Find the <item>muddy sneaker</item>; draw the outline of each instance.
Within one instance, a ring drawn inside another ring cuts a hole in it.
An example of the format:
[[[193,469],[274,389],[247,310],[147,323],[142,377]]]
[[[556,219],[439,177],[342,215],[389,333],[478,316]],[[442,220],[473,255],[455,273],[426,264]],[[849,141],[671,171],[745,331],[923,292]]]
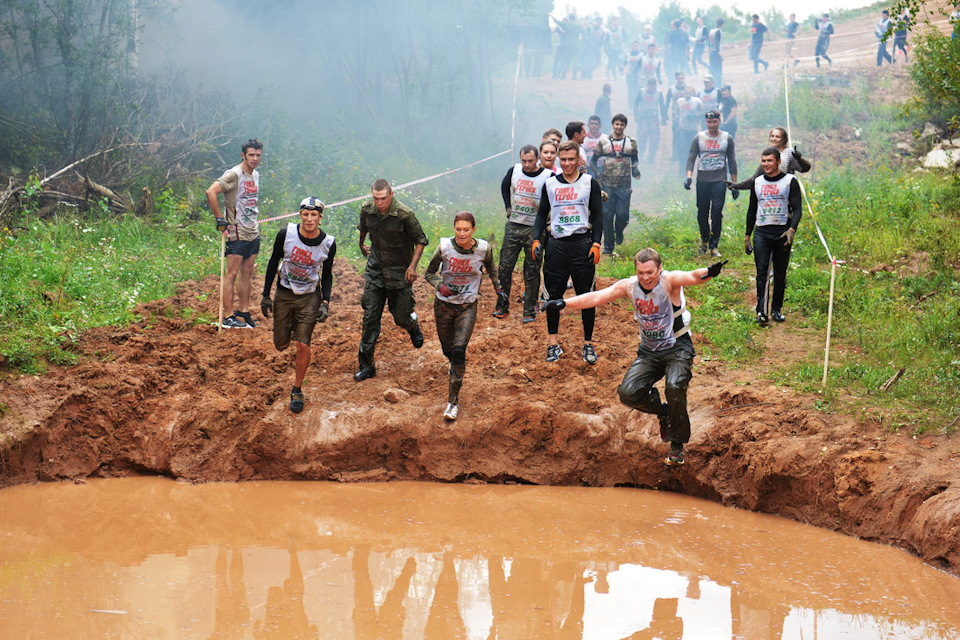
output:
[[[222,327],[228,329],[244,329],[249,328],[245,321],[239,318],[235,315],[231,315],[223,320]]]
[[[530,315],[524,315],[522,321],[525,324],[531,323],[535,321],[536,319],[535,313]]]
[[[678,466],[684,464],[684,456],[682,446],[680,443],[671,443],[671,449],[664,462],[669,466]]]
[[[773,311],[771,314],[771,318],[776,322],[781,323],[786,320],[785,316],[779,311]]]
[[[304,409],[304,396],[301,389],[294,387],[291,391],[291,398],[289,407],[291,412],[298,414]]]
[[[548,345],[547,353],[546,362],[557,362],[560,358],[563,353],[562,348],[558,345]]]
[[[769,318],[765,313],[761,312],[757,312],[757,316],[756,318],[757,324],[761,326],[765,326],[769,324]]]
[[[455,421],[458,416],[458,405],[456,404],[448,403],[445,410],[443,415],[446,420],[451,421]]]
[[[423,346],[424,342],[424,337],[420,328],[418,324],[415,328],[409,331],[411,342],[415,349],[419,349]]]
[[[582,358],[586,363],[591,365],[595,365],[598,359],[594,348],[592,344],[584,344],[582,347]]]
[[[503,306],[502,304],[498,303],[495,310],[492,314],[495,318],[499,319],[503,319],[509,313],[508,309]]]
[[[668,440],[669,430],[670,424],[669,420],[668,405],[663,402],[658,417],[660,433],[660,437],[662,441],[667,442]]]
[[[718,248],[714,248],[712,249],[711,250],[711,255],[714,257],[718,257],[716,258],[722,257],[722,255]]]
[[[248,326],[248,328],[255,328],[256,324],[252,318],[251,314],[248,312],[235,312],[235,316],[240,319],[244,321]]]

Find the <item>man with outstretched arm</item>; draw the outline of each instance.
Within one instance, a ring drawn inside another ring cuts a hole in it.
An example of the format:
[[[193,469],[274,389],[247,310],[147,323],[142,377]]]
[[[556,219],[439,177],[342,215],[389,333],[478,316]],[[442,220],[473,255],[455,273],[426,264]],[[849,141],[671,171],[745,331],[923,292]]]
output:
[[[251,138],[242,145],[242,162],[228,170],[206,190],[207,201],[216,221],[217,232],[226,232],[225,256],[226,270],[222,285],[222,327],[234,329],[248,329],[256,326],[249,312],[249,301],[253,275],[260,246],[260,230],[258,220],[259,173],[257,169],[262,155],[262,142]],[[235,287],[238,300],[237,308],[228,317],[227,310],[233,303]],[[224,206],[222,212],[218,200],[219,193],[223,195]]]
[[[301,388],[311,357],[311,337],[317,322],[323,323],[327,319],[333,278],[333,264],[336,253],[335,238],[319,228],[325,204],[311,195],[300,202],[300,224],[289,223],[278,231],[267,267],[260,309],[264,317],[269,318],[272,312],[274,316],[273,334],[275,347],[281,352],[288,347],[292,338],[296,345],[295,373],[289,408],[292,413],[300,413],[304,406],[304,395]],[[270,294],[274,277],[278,278],[276,300],[271,300]]]
[[[529,323],[535,320],[540,284],[540,263],[532,254],[533,236],[533,227],[538,210],[543,186],[553,172],[538,165],[539,153],[534,145],[524,145],[520,150],[519,156],[520,162],[509,169],[501,184],[501,192],[507,215],[503,242],[500,252],[498,269],[503,290],[506,295],[498,300],[493,316],[502,320],[509,312],[509,297],[512,287],[512,275],[520,253],[524,254],[523,278],[524,286],[523,309],[523,323]]]
[[[629,368],[618,388],[619,400],[628,407],[659,416],[661,440],[670,442],[670,450],[665,460],[666,465],[680,465],[684,463],[683,445],[690,440],[690,423],[687,407],[687,389],[692,376],[692,366],[695,353],[690,333],[690,315],[687,311],[683,287],[702,284],[719,275],[726,261],[691,271],[663,271],[660,255],[651,247],[637,253],[635,257],[636,274],[599,291],[585,293],[568,299],[552,299],[543,304],[547,313],[558,312],[565,307],[588,310],[624,297],[631,300],[640,330],[640,341],[636,358]],[[653,385],[664,376],[666,402],[662,404],[659,392]]]
[[[361,341],[358,354],[359,368],[353,379],[359,382],[375,376],[374,351],[380,334],[382,313],[387,303],[396,324],[408,332],[413,346],[418,349],[423,346],[424,338],[417,320],[412,284],[416,280],[419,260],[428,241],[413,211],[395,198],[388,180],[378,179],[372,184],[372,198],[362,204],[358,223],[360,252],[367,258],[361,304],[364,311]],[[366,240],[368,233],[372,242],[368,247]]]
[[[763,175],[754,179],[750,189],[750,199],[747,214],[744,248],[748,255],[754,250],[756,270],[757,300],[756,312],[758,325],[767,325],[766,304],[768,274],[768,265],[773,264],[774,288],[770,307],[773,320],[777,322],[785,322],[782,308],[785,292],[785,283],[793,239],[797,230],[802,214],[802,196],[799,184],[793,175],[780,171],[780,151],[775,147],[769,147],[761,153],[761,165]],[[751,236],[755,229],[754,239],[751,244]]]
[[[568,279],[572,280],[576,294],[585,293],[593,287],[596,264],[600,261],[603,216],[600,186],[596,179],[588,174],[579,172],[579,144],[568,139],[559,146],[559,157],[562,174],[552,176],[546,180],[541,194],[538,212],[533,231],[533,254],[538,260],[542,251],[540,240],[548,231],[548,239],[543,264],[544,285],[549,298],[562,298]],[[596,363],[597,357],[592,341],[595,313],[594,309],[586,309],[581,314],[584,336],[582,355],[584,361],[592,365]],[[548,337],[547,362],[557,362],[563,352],[557,338],[560,316],[559,310],[549,310],[547,314]]]

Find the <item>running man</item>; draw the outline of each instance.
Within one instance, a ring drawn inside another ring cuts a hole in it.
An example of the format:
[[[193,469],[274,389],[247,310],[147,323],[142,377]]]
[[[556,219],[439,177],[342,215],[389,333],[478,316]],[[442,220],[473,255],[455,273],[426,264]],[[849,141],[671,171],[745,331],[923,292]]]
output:
[[[719,129],[720,113],[714,109],[705,114],[707,129],[696,134],[691,144],[686,166],[685,189],[690,190],[694,168],[699,158],[699,166],[697,172],[696,195],[701,243],[698,253],[702,255],[709,251],[713,257],[720,257],[719,244],[722,228],[723,208],[725,201],[727,175],[729,171],[732,182],[736,182],[737,164],[734,138],[728,133]],[[738,190],[732,190],[732,196],[735,201],[739,195]]]
[[[289,408],[292,413],[300,413],[304,408],[303,380],[311,359],[311,337],[317,322],[323,323],[327,319],[333,278],[333,265],[336,253],[335,239],[320,228],[324,205],[317,197],[307,197],[300,202],[300,224],[289,223],[277,232],[272,253],[267,266],[260,308],[265,319],[274,314],[273,333],[274,345],[278,351],[284,351],[293,339],[296,345],[294,383],[292,388]],[[278,279],[275,303],[270,296],[274,276]]]
[[[895,24],[894,29],[894,39],[891,54],[891,62],[895,62],[896,58],[896,52],[898,49],[903,52],[904,62],[908,61],[907,41],[908,31],[911,25],[911,17],[909,11],[904,10]]]
[[[793,52],[796,40],[796,35],[800,26],[796,19],[796,13],[791,13],[785,27],[786,40],[785,49],[785,59],[788,60],[792,58],[794,67],[799,64],[799,58],[797,58]]]
[[[637,142],[638,156],[643,155],[646,149],[647,162],[653,164],[659,147],[661,127],[666,125],[666,107],[662,94],[658,89],[656,79],[647,80],[646,88],[639,92],[634,107],[634,113],[637,124]]]
[[[800,187],[794,176],[780,170],[780,151],[775,147],[769,147],[761,153],[761,166],[765,175],[756,178],[750,192],[750,199],[747,214],[744,248],[748,256],[753,250],[756,268],[757,301],[756,310],[758,324],[765,326],[770,321],[765,312],[767,291],[768,267],[772,260],[774,283],[771,305],[771,316],[775,322],[785,322],[782,308],[785,292],[786,277],[792,245],[802,214],[802,204]],[[752,244],[751,235],[756,230]]]
[[[706,69],[709,69],[708,65],[703,61],[703,54],[707,44],[708,40],[709,29],[704,23],[703,17],[698,15],[696,18],[696,26],[693,37],[694,43],[691,61],[694,75],[698,72],[698,64]]]
[[[760,54],[763,44],[765,34],[768,30],[767,26],[761,22],[758,14],[752,14],[751,32],[750,59],[753,60],[755,74],[759,74],[759,65],[763,63],[765,72],[769,66],[768,62],[760,58]]]
[[[719,110],[723,118],[719,129],[728,132],[731,136],[735,137],[738,127],[737,114],[738,102],[732,94],[731,85],[722,85],[720,92]]]
[[[700,127],[701,119],[705,112],[702,101],[697,96],[697,92],[693,86],[686,86],[683,95],[677,100],[678,124],[678,139],[677,143],[680,148],[677,158],[679,175],[683,176],[687,162],[687,149],[689,149],[687,141],[693,139]]]
[[[501,289],[492,249],[487,241],[472,238],[476,229],[475,217],[469,212],[459,212],[454,219],[455,238],[442,238],[425,272],[425,278],[436,290],[434,309],[437,330],[443,353],[449,361],[448,403],[443,415],[445,419],[452,421],[457,419],[459,410],[459,395],[465,371],[466,348],[471,337],[477,317],[477,302],[483,271],[486,270],[498,298],[498,305],[506,301],[508,293]]]
[[[629,222],[629,208],[632,192],[631,177],[638,180],[641,174],[638,168],[638,150],[636,140],[624,134],[628,121],[624,114],[617,113],[612,120],[613,133],[596,147],[592,158],[594,174],[600,176],[599,181],[608,196],[608,202],[603,208],[603,254],[612,254],[615,247],[623,243],[624,231]],[[604,161],[602,172],[597,166],[600,159]]]
[[[544,285],[549,298],[562,298],[568,279],[572,280],[576,294],[585,293],[593,288],[596,264],[600,261],[603,215],[600,185],[591,175],[579,173],[579,144],[569,140],[560,144],[559,155],[562,174],[548,178],[542,190],[538,213],[533,232],[533,254],[538,260],[542,251],[539,239],[548,231],[548,241],[543,262]],[[581,313],[584,336],[584,342],[581,352],[584,361],[592,365],[596,363],[597,357],[592,341],[596,312],[589,308]],[[560,317],[559,310],[549,310],[547,314],[548,337],[547,362],[557,362],[563,352],[557,337]]]
[[[886,42],[892,29],[892,22],[889,16],[889,11],[884,9],[881,15],[881,19],[875,27],[875,35],[878,39],[877,62],[877,67],[881,67],[884,59],[890,64],[894,63],[891,55],[887,50]]]
[[[708,37],[708,49],[709,71],[714,78],[716,82],[722,84],[723,62],[723,58],[720,53],[722,37],[722,28],[724,24],[723,18],[717,18],[716,23],[716,27],[709,32]]]
[[[665,460],[666,465],[682,465],[684,461],[683,445],[690,440],[690,423],[687,407],[687,389],[692,376],[692,366],[695,352],[690,333],[690,314],[687,310],[683,288],[702,284],[719,275],[726,261],[691,271],[663,271],[660,255],[651,247],[637,253],[635,257],[636,275],[619,281],[600,291],[589,292],[567,299],[552,299],[543,304],[547,313],[556,313],[567,307],[585,311],[627,297],[633,304],[634,316],[640,326],[640,341],[636,358],[624,376],[617,390],[621,403],[636,410],[657,415],[660,425],[660,438],[670,444],[670,450]],[[662,404],[660,394],[653,384],[665,377],[666,402]]]
[[[817,25],[818,34],[815,47],[815,56],[816,66],[820,68],[820,57],[824,58],[832,68],[832,59],[826,54],[830,42],[830,38],[834,33],[834,28],[829,18],[829,14],[823,13],[820,21]]]
[[[520,253],[524,255],[523,278],[524,285],[523,308],[523,323],[529,323],[535,320],[536,306],[540,288],[540,264],[533,254],[533,227],[538,211],[543,185],[553,172],[537,165],[538,156],[537,149],[531,145],[526,145],[521,148],[519,155],[520,162],[509,169],[501,184],[501,192],[506,210],[507,218],[499,261],[499,272],[502,277],[502,287],[506,296],[498,301],[493,316],[502,320],[509,312],[509,297],[512,287],[512,275]],[[455,221],[455,228],[460,224]]]
[[[255,139],[249,139],[241,146],[242,162],[228,170],[206,190],[207,201],[216,221],[217,231],[225,233],[227,238],[225,247],[226,271],[222,285],[222,327],[231,329],[252,328],[256,326],[249,312],[249,302],[253,276],[260,247],[260,232],[258,218],[259,173],[257,169],[262,156],[262,143]],[[233,303],[235,288],[239,307],[228,317],[227,310]],[[221,214],[218,198],[218,194],[223,194],[224,207]]]
[[[414,213],[410,208],[396,200],[389,182],[380,178],[372,184],[372,198],[362,204],[358,223],[360,252],[367,258],[361,304],[364,311],[361,341],[358,354],[359,368],[353,379],[359,382],[375,376],[374,351],[380,334],[382,313],[387,303],[396,324],[407,331],[414,347],[418,349],[423,346],[424,338],[415,314],[415,301],[412,286],[417,277],[418,262],[428,241]],[[368,233],[371,241],[370,247],[365,243]]]

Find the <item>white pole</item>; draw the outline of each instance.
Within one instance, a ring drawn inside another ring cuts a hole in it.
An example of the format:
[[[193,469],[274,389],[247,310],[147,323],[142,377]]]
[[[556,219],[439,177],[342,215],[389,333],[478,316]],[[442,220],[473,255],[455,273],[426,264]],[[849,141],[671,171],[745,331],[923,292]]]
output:
[[[825,352],[824,365],[824,369],[822,381],[822,388],[826,386],[829,361],[830,341],[831,337],[832,319],[833,304],[834,298],[834,289],[836,265],[836,260],[831,260],[831,273],[829,297],[828,317]]]
[[[223,290],[224,284],[225,266],[224,262],[225,258],[225,242],[226,234],[224,231],[221,235],[220,260],[220,280],[219,293],[218,326],[217,334],[221,333],[223,321]]]

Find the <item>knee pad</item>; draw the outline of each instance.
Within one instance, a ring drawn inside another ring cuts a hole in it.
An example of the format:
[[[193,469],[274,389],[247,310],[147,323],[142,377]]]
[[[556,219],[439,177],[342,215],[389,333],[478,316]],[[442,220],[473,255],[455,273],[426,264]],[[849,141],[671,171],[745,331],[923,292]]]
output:
[[[465,364],[466,347],[456,346],[452,348],[449,358],[452,364]]]

